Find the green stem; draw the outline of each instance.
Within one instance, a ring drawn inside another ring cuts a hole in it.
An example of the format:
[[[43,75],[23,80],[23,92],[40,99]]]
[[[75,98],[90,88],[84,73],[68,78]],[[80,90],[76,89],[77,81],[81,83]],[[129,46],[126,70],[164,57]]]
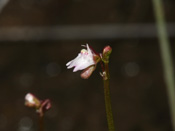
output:
[[[158,34],[160,46],[162,58],[164,71],[165,81],[167,85],[167,90],[169,101],[170,108],[171,120],[172,118],[173,131],[175,131],[175,89],[174,76],[174,72],[172,60],[170,48],[170,46],[169,42],[166,28],[165,23],[163,8],[162,0],[153,0],[154,11],[155,13],[156,21],[158,30]]]
[[[106,113],[107,117],[108,127],[109,131],[115,131],[113,118],[111,104],[110,94],[109,81],[109,72],[108,63],[105,63],[105,70],[103,76],[104,74],[103,78],[104,84],[104,88],[105,102]]]

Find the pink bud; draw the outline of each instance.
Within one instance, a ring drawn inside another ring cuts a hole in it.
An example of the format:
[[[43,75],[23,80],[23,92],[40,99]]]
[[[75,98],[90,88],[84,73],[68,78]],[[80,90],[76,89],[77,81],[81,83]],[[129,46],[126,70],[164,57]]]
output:
[[[40,116],[43,116],[45,112],[49,110],[51,107],[51,103],[49,99],[44,100],[41,104],[41,106],[37,109],[37,113],[38,112]]]
[[[109,57],[112,51],[112,48],[110,46],[106,46],[103,50],[103,52],[102,59],[104,63],[109,63]]]
[[[112,49],[109,45],[105,47],[104,47],[103,51],[103,55],[110,55],[112,51]]]

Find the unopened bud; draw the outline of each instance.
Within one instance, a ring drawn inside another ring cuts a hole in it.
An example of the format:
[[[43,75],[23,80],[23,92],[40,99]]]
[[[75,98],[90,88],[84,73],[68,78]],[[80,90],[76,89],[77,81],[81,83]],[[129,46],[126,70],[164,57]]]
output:
[[[45,99],[47,100],[44,100],[41,104],[40,108],[37,109],[37,113],[38,112],[40,116],[43,116],[45,112],[49,110],[51,107],[51,103],[49,99]]]
[[[51,107],[51,103],[49,99],[47,99],[43,101],[41,105],[43,109],[43,111],[46,111],[50,109]]]
[[[109,57],[112,51],[112,48],[110,46],[106,46],[103,50],[103,56],[102,54],[103,59],[102,57],[104,63],[109,63]]]

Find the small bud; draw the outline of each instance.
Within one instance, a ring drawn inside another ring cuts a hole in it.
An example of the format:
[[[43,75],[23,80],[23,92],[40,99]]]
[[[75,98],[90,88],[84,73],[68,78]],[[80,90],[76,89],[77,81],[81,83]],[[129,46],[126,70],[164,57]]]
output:
[[[45,99],[47,100],[44,100],[41,104],[40,108],[37,109],[37,113],[38,112],[40,116],[43,116],[45,112],[49,110],[51,107],[51,103],[49,99]]]
[[[103,52],[102,59],[104,63],[109,63],[109,57],[112,51],[112,48],[110,46],[106,46],[103,50]]]
[[[46,111],[50,109],[51,107],[51,103],[49,99],[47,99],[43,101],[41,105],[42,106],[44,111]]]

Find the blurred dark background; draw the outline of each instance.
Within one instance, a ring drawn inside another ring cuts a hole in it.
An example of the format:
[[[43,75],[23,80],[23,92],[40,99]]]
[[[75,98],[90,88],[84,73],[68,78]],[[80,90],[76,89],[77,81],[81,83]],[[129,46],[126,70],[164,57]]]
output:
[[[75,58],[82,48],[81,45],[88,43],[98,52],[101,52],[104,46],[110,45],[113,50],[110,60],[110,68],[111,78],[110,82],[111,96],[115,124],[117,131],[172,131],[168,101],[160,51],[155,24],[153,8],[151,0],[139,1],[141,0],[57,0],[0,0],[0,99],[1,104],[0,111],[0,131],[38,131],[38,116],[33,109],[24,106],[24,98],[26,93],[30,92],[42,99],[50,99],[52,103],[52,109],[45,114],[45,131],[107,131],[107,125],[105,111],[103,88],[103,81],[99,74],[101,70],[99,66],[88,80],[84,80],[80,78],[80,72],[72,73],[72,69],[67,70],[65,64],[72,59]],[[175,0],[164,0],[165,15],[174,59],[174,54],[175,19],[174,15],[175,9]]]

